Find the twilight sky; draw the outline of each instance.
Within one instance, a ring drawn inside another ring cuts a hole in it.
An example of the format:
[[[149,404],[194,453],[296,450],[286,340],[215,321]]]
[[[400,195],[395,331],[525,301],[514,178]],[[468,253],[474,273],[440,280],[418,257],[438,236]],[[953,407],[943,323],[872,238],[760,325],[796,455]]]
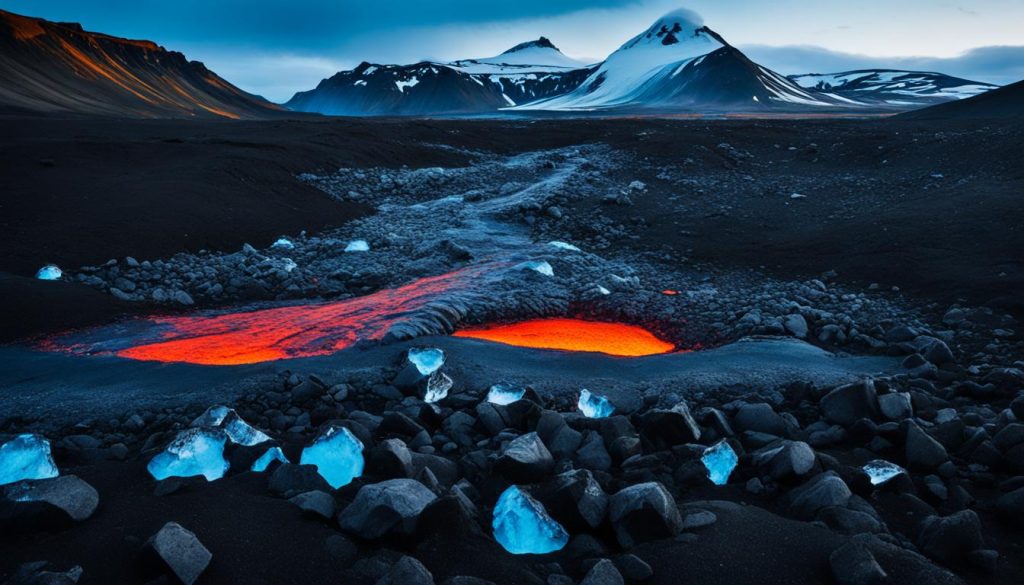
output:
[[[424,59],[447,60],[494,55],[522,41],[546,35],[569,56],[597,62],[669,10],[685,5],[703,16],[705,23],[755,60],[782,73],[827,72],[868,67],[928,69],[988,82],[1008,83],[1024,77],[1024,0],[395,0],[27,0],[0,0],[0,8],[31,16],[82,23],[86,29],[125,37],[149,39],[202,62],[238,86],[276,101],[285,101],[296,91],[312,88],[323,78],[366,61],[407,64]]]

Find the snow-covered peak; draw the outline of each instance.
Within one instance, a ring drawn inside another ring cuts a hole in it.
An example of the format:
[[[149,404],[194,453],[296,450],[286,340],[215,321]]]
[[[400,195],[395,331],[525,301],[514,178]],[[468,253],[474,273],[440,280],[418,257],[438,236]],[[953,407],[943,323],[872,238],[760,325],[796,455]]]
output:
[[[655,21],[648,29],[629,40],[607,58],[576,91],[535,105],[540,108],[563,109],[580,109],[599,108],[620,105],[631,102],[651,79],[668,71],[680,69],[688,63],[724,47],[724,43],[719,36],[703,26],[701,18],[690,10],[680,9],[668,13]]]
[[[457,61],[450,64],[470,73],[502,73],[515,72],[519,73],[578,69],[585,66],[584,63],[568,57],[561,52],[552,42],[543,36],[538,39],[518,44],[498,55],[491,57]]]

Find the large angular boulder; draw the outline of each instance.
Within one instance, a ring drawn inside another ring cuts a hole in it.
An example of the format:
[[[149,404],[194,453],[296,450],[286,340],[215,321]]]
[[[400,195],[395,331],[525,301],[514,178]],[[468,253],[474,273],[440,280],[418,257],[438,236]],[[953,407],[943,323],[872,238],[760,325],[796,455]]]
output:
[[[760,474],[777,481],[790,479],[807,474],[814,466],[816,458],[814,450],[806,443],[798,441],[783,441],[781,444],[766,446],[753,454],[753,463],[758,469]]]
[[[381,579],[377,581],[376,585],[434,585],[435,581],[431,573],[421,562],[414,558],[409,556],[404,556],[391,566],[387,573]]]
[[[627,487],[614,494],[609,501],[608,514],[617,539],[620,545],[627,548],[646,541],[675,536],[682,530],[682,521],[676,502],[666,488],[658,482],[648,482]]]
[[[502,452],[496,463],[496,470],[505,477],[515,483],[533,483],[541,480],[549,476],[553,469],[555,464],[554,458],[536,432],[532,432],[520,436],[510,442]]]
[[[793,490],[790,494],[790,504],[792,512],[798,517],[806,519],[813,519],[820,510],[834,506],[845,506],[849,503],[852,493],[844,481],[833,471],[828,471],[818,475],[805,484]]]
[[[146,542],[146,548],[185,585],[192,585],[206,569],[213,556],[205,547],[194,534],[175,522],[168,522],[153,536]]]
[[[929,516],[921,523],[921,530],[917,540],[918,547],[925,554],[934,559],[948,564],[966,560],[970,553],[984,548],[984,541],[979,516],[972,510],[963,510],[945,517]]]
[[[670,448],[676,445],[694,442],[700,439],[701,433],[700,428],[694,419],[686,402],[680,402],[670,409],[653,409],[644,414],[640,420],[640,434],[656,451]]]
[[[36,480],[26,480],[3,486],[0,501],[0,522],[16,520],[29,523],[35,519],[45,523],[45,518],[65,517],[76,522],[83,521],[90,517],[98,506],[99,498],[97,491],[88,483],[74,475],[68,475]]]
[[[743,404],[737,411],[734,417],[734,424],[742,431],[751,431],[783,437],[788,433],[785,420],[782,416],[775,412],[771,405],[764,403],[755,404]]]
[[[367,539],[377,539],[391,534],[410,535],[415,531],[418,518],[423,509],[438,497],[422,483],[411,479],[400,478],[363,486],[358,492],[354,501],[340,513],[338,520],[342,529],[356,536]]]
[[[571,531],[583,531],[595,529],[604,521],[608,504],[608,498],[589,470],[581,469],[567,472],[557,475],[539,489],[537,496],[554,518]]]
[[[879,411],[874,383],[870,380],[837,387],[820,399],[819,406],[826,419],[834,423],[847,427],[864,418],[874,419],[878,417]]]
[[[850,542],[835,550],[830,556],[829,560],[833,575],[838,585],[878,585],[884,582],[888,576],[877,562],[872,554],[866,547],[854,542]]]
[[[916,423],[908,423],[907,428],[905,450],[905,454],[908,466],[912,468],[929,470],[937,467],[948,460],[948,455],[944,446],[925,432]]]

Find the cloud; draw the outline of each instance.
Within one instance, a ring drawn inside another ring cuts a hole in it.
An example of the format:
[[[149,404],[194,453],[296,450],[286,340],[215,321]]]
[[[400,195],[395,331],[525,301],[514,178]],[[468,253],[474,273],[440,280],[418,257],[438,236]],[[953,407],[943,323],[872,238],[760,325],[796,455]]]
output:
[[[835,51],[815,46],[776,46],[750,45],[739,47],[753,60],[784,74],[813,73],[827,73],[870,68],[882,68],[935,71],[972,80],[1003,85],[1024,79],[1024,46],[991,46],[974,48],[954,57],[878,57]]]

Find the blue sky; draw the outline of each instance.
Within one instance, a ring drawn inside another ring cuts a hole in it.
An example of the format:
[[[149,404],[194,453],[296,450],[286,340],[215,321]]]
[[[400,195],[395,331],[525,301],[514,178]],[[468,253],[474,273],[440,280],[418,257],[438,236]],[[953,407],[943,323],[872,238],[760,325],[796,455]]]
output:
[[[934,70],[985,81],[1007,83],[1024,77],[1024,0],[691,0],[289,0],[0,0],[0,8],[53,20],[80,22],[88,29],[126,37],[149,39],[201,61],[238,86],[281,102],[297,91],[311,88],[324,77],[362,62],[407,63],[425,59],[448,60],[497,54],[516,43],[545,35],[570,56],[597,62],[667,11],[684,5],[702,15],[706,24],[758,61],[784,73],[825,72],[862,67],[909,67]]]

